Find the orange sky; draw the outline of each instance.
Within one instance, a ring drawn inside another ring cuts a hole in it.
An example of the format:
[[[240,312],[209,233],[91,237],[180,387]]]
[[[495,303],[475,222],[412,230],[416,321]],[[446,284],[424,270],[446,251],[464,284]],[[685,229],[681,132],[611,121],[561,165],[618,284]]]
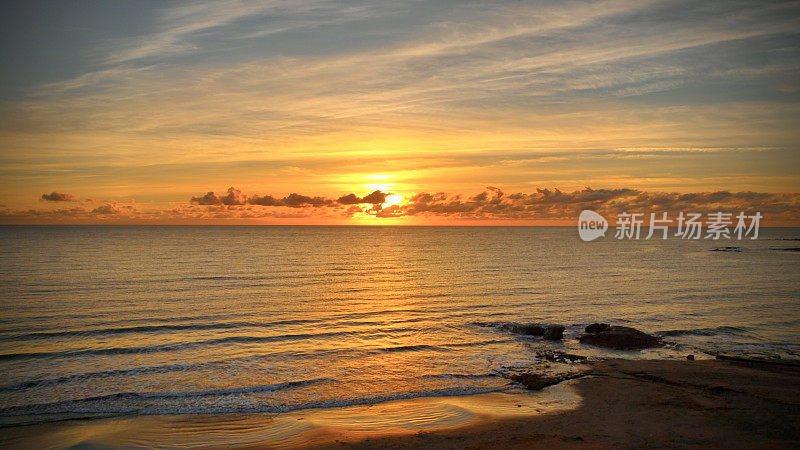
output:
[[[0,90],[0,223],[289,223],[352,224],[548,224],[572,221],[576,208],[591,207],[612,213],[627,208],[762,209],[779,224],[798,220],[800,91],[796,75],[800,62],[796,22],[800,7],[790,3],[685,4],[668,1],[512,2],[350,2],[247,3],[232,1],[159,4],[110,2],[97,6],[54,3],[49,9],[23,4],[2,5],[3,86]],[[324,204],[258,204],[253,197],[288,198],[292,193],[328,201]],[[388,202],[343,204],[338,199],[351,193],[361,198],[376,190],[394,195]],[[243,200],[205,204],[190,200],[212,191],[221,198],[232,187],[241,192]],[[445,195],[434,201],[411,200],[422,193]],[[486,191],[486,200],[472,200]]]

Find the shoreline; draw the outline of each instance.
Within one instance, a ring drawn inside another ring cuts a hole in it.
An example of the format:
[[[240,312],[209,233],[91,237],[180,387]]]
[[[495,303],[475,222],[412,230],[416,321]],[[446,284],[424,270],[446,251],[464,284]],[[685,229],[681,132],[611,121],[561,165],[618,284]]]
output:
[[[635,447],[797,447],[800,443],[800,370],[797,365],[777,365],[751,361],[719,360],[629,360],[613,359],[584,363],[585,375],[536,391],[519,390],[451,397],[425,397],[349,407],[298,411],[281,414],[239,414],[132,416],[15,426],[0,429],[0,442],[10,448],[83,446],[100,447],[139,446],[221,446],[283,448],[476,448],[556,446],[574,448]]]

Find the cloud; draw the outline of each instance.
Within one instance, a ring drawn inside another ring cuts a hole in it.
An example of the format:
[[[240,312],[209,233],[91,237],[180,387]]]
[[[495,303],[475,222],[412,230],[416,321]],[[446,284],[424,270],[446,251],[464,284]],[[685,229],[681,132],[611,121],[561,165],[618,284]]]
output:
[[[596,211],[612,221],[620,212],[655,213],[668,212],[671,218],[680,211],[706,214],[711,212],[752,213],[759,212],[769,221],[794,224],[800,223],[800,193],[773,193],[748,191],[660,192],[626,188],[586,188],[569,191],[553,188],[535,188],[529,192],[507,192],[495,186],[488,186],[485,190],[469,196],[442,192],[403,193],[405,201],[382,208],[388,193],[378,190],[359,198],[354,192],[333,200],[329,197],[304,195],[293,193],[283,197],[271,195],[248,195],[233,186],[223,196],[212,191],[202,196],[192,196],[190,201],[164,208],[152,207],[142,210],[137,204],[107,201],[93,208],[85,205],[73,208],[17,210],[0,207],[0,223],[80,223],[111,222],[160,223],[164,222],[199,223],[235,220],[237,224],[259,219],[292,220],[311,220],[322,224],[354,217],[398,218],[407,217],[417,218],[414,223],[425,223],[426,219],[445,218],[449,220],[490,221],[507,220],[572,222],[584,208]]]
[[[247,196],[242,193],[238,188],[230,187],[228,190],[226,195],[220,196],[216,195],[213,191],[209,191],[205,195],[192,197],[189,202],[201,205],[244,205],[247,201]]]
[[[281,200],[284,206],[297,207],[314,206],[312,207],[328,206],[334,204],[331,200],[321,197],[312,197],[293,193]]]
[[[350,205],[365,204],[380,205],[386,202],[387,196],[392,194],[380,190],[376,190],[371,193],[363,197],[359,197],[352,193],[338,198],[337,202],[343,205]]]
[[[353,193],[337,198],[337,202],[344,205],[354,205],[362,203],[361,198],[357,196]]]
[[[131,216],[137,212],[137,208],[133,205],[127,204],[120,204],[116,202],[111,201],[97,207],[91,210],[91,214],[111,216],[118,215],[126,215]]]
[[[234,187],[230,187],[225,195],[220,196],[211,191],[202,196],[194,196],[190,198],[190,203],[204,206],[219,205],[233,206],[246,204],[273,207],[288,207],[293,208],[330,206],[335,202],[326,198],[315,196],[308,196],[294,193],[282,198],[277,198],[270,195],[255,195],[249,196],[245,194],[239,189]]]
[[[42,201],[65,202],[69,201],[70,202],[74,202],[78,200],[74,195],[65,193],[55,192],[55,191],[49,194],[42,194],[41,199]]]
[[[284,200],[278,199],[270,195],[259,196],[254,194],[248,201],[250,204],[264,206],[282,206]]]
[[[163,215],[163,211],[155,211],[141,212],[134,203],[121,203],[114,201],[108,201],[93,208],[85,203],[72,208],[22,209],[0,208],[0,223],[36,224],[63,223],[103,223],[107,222],[122,223],[133,220],[150,220],[157,219]]]
[[[519,192],[509,194],[494,186],[488,186],[484,191],[465,197],[459,194],[421,192],[411,195],[403,203],[381,208],[389,193],[378,190],[362,197],[352,193],[340,197],[335,201],[323,197],[294,194],[281,198],[270,195],[248,197],[236,188],[230,188],[226,196],[220,197],[211,192],[201,197],[192,197],[191,203],[216,207],[218,212],[228,214],[238,206],[301,208],[305,207],[324,208],[336,211],[346,217],[361,213],[381,218],[410,216],[425,217],[446,217],[467,219],[572,220],[585,208],[604,214],[614,215],[623,212],[711,212],[758,211],[784,218],[800,218],[800,194],[719,191],[686,193],[668,192],[652,192],[627,188],[611,188],[595,189],[588,187],[574,191],[546,188],[536,188],[531,193]],[[250,215],[260,214],[251,209]]]
[[[537,188],[533,193],[515,193],[507,196],[501,189],[491,187],[487,190],[464,200],[458,195],[419,193],[410,198],[408,203],[388,208],[375,215],[382,217],[417,216],[443,216],[463,218],[502,219],[531,219],[570,220],[576,218],[582,209],[590,209],[605,215],[613,216],[621,212],[717,212],[757,211],[771,214],[778,218],[797,220],[800,216],[800,193],[714,192],[678,193],[649,192],[626,188],[612,189],[596,189],[588,188],[567,192],[556,189]]]

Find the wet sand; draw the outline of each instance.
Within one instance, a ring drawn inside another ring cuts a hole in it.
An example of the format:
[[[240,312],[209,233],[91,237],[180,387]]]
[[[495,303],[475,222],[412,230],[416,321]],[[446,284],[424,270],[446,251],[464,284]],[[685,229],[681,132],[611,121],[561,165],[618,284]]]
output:
[[[0,429],[0,444],[20,448],[45,447],[128,447],[132,446],[205,447],[235,446],[256,448],[273,447],[296,448],[602,448],[629,447],[797,448],[800,444],[800,367],[733,361],[645,361],[611,360],[586,364],[586,375],[536,392],[522,390],[458,397],[406,399],[366,406],[304,411],[275,415],[253,414],[147,416],[71,421]]]
[[[798,448],[800,444],[800,367],[716,360],[696,361],[642,361],[612,360],[592,363],[588,376],[571,382],[583,399],[580,407],[566,412],[539,416],[521,420],[490,420],[477,426],[396,438],[371,439],[351,446],[358,448],[521,448],[553,447],[558,448],[679,447],[744,448]]]

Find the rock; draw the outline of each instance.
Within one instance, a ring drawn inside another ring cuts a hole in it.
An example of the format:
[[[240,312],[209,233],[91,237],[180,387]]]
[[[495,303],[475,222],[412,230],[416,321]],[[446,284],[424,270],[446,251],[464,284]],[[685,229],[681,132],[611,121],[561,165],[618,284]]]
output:
[[[565,379],[564,377],[560,377],[526,372],[518,373],[508,375],[507,378],[521,384],[530,390],[540,390],[548,386],[554,385],[559,383]]]
[[[563,334],[565,327],[561,325],[549,325],[544,331],[543,335],[544,339],[549,340],[560,340],[563,338]]]
[[[595,323],[588,325],[585,329],[586,334],[587,333],[594,333],[611,330],[610,329],[610,325],[605,323]]]
[[[547,361],[559,363],[565,363],[569,364],[586,361],[588,357],[580,355],[572,354],[546,349],[541,349],[536,352],[536,356]]]
[[[544,373],[533,370],[517,370],[510,372],[501,373],[501,376],[519,383],[530,390],[540,390],[546,387],[557,384],[563,381],[582,377],[588,373],[588,368],[574,368],[568,372],[552,373]]]
[[[588,344],[602,347],[618,349],[638,349],[655,347],[661,344],[657,337],[652,336],[630,327],[618,326],[610,326],[608,330],[594,333],[588,333],[579,337],[579,341],[584,344]]]
[[[695,359],[695,358],[693,354],[688,354],[690,355],[687,355],[686,359],[690,361],[696,360]]]
[[[503,323],[497,328],[517,334],[520,334],[534,336],[542,336],[544,333],[544,328],[540,326],[531,324],[507,323]]]
[[[509,322],[474,322],[475,325],[483,327],[489,327],[513,333],[534,336],[542,336],[544,332],[544,328],[538,325],[532,324]]]
[[[536,325],[521,325],[516,328],[515,332],[526,335],[537,336],[541,336],[545,333],[545,329],[543,327]]]

